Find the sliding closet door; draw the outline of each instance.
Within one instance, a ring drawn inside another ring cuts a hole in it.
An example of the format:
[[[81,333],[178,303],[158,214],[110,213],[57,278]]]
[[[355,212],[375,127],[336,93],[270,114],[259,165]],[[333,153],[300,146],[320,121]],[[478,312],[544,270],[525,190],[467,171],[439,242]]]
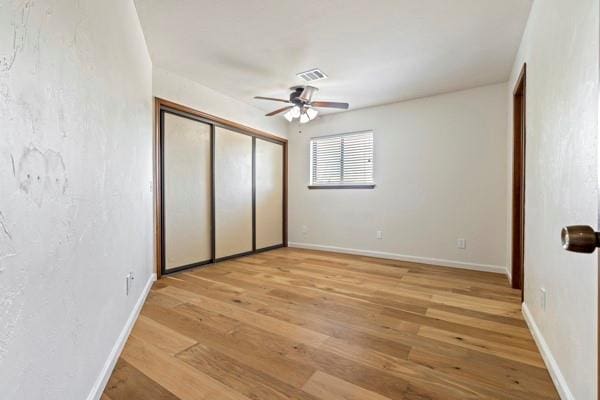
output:
[[[215,247],[216,259],[253,251],[252,239],[253,235],[252,204],[252,137],[220,127],[215,127]]]
[[[283,244],[283,145],[264,140],[257,138],[255,146],[255,196],[256,218],[256,250]]]
[[[211,125],[168,113],[163,113],[163,211],[164,273],[186,266],[199,265],[210,261],[212,257],[211,220]]]

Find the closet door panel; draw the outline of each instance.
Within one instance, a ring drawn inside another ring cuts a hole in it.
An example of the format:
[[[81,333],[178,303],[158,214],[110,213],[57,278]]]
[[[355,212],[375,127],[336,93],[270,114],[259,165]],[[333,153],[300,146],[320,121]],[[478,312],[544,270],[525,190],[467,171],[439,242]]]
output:
[[[209,261],[211,257],[211,163],[210,157],[211,145],[210,137],[211,133],[210,125],[169,113],[164,113],[163,149],[163,191],[164,245],[165,259],[164,267],[166,271],[179,267]]]
[[[220,127],[215,127],[215,236],[216,258],[220,258],[252,251],[253,247],[252,242],[253,230],[252,213],[252,137]]]
[[[256,200],[255,204],[256,208],[256,248],[259,249],[283,244],[283,145],[256,138],[255,158],[256,178],[255,195]]]

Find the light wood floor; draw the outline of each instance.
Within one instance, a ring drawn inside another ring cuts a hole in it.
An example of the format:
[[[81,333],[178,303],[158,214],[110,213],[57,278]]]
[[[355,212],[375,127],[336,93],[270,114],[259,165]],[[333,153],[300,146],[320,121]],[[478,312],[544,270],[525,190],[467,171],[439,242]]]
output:
[[[280,249],[164,278],[155,284],[107,386],[103,400],[190,399],[300,399],[321,400],[450,399],[558,399],[557,394],[521,315],[518,292],[510,289],[504,276],[493,274],[355,256],[291,249]]]

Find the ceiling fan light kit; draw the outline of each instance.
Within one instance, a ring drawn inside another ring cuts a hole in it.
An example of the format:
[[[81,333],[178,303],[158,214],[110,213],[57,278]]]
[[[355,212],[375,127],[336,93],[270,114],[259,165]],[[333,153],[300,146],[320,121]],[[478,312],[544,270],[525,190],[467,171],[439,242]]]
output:
[[[286,103],[291,105],[275,110],[265,115],[271,116],[284,113],[284,118],[290,122],[298,118],[300,123],[306,123],[316,118],[319,112],[315,107],[322,108],[326,108],[349,109],[349,103],[321,101],[312,101],[312,97],[319,89],[313,86],[305,85],[307,86],[294,86],[289,89],[292,90],[288,100],[259,96],[255,96],[256,99],[266,100]]]
[[[300,122],[301,124],[309,122],[311,120],[308,115],[307,113],[302,113],[300,117]]]
[[[284,114],[284,117],[290,122],[299,117],[300,123],[305,123],[315,119],[318,114],[318,110],[312,108],[308,108],[302,109],[296,105]]]
[[[308,108],[306,111],[306,113],[309,119],[312,120],[318,115],[319,111],[313,108]]]
[[[301,111],[299,107],[297,106],[293,106],[290,110],[285,113],[284,116],[289,122],[292,122],[295,118],[299,118],[301,114]]]

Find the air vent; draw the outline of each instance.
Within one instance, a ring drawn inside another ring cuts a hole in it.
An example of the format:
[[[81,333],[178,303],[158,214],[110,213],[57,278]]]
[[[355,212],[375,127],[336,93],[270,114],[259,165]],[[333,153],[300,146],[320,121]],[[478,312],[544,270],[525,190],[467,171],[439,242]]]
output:
[[[307,82],[310,82],[318,80],[326,79],[327,75],[319,69],[317,68],[316,68],[297,74],[297,76]]]

